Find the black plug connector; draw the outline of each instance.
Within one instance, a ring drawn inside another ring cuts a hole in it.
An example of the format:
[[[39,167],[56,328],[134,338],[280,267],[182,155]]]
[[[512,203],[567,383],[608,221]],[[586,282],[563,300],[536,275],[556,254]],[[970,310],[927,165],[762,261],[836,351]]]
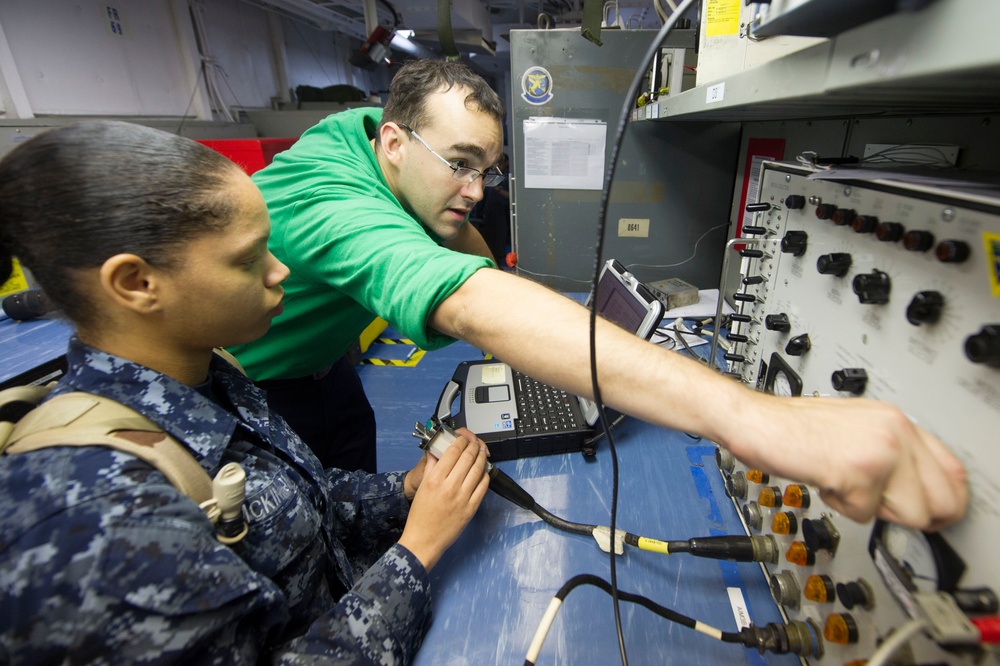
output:
[[[804,621],[792,621],[787,624],[770,623],[762,627],[752,625],[741,630],[739,635],[743,646],[757,649],[760,653],[769,652],[776,654],[784,654],[791,653],[803,657],[821,658],[824,653],[824,646],[819,627],[811,620]]]
[[[669,549],[671,553],[685,552],[694,556],[715,559],[745,562],[755,561],[759,562],[778,563],[778,549],[777,544],[773,537],[766,535],[764,536],[725,536],[692,538],[686,541],[669,542]]]
[[[489,488],[498,495],[508,500],[518,506],[526,510],[534,512],[536,507],[536,503],[532,496],[496,466],[490,465],[488,471],[490,478]]]

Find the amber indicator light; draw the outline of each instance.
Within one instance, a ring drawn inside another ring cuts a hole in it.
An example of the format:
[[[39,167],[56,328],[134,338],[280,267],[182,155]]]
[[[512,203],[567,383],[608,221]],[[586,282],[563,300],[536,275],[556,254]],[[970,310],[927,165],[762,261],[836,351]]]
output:
[[[799,566],[805,566],[812,565],[815,560],[815,556],[806,546],[804,542],[800,541],[793,541],[786,552],[785,556],[788,561]]]
[[[782,506],[781,492],[779,488],[775,486],[769,486],[761,489],[758,499],[760,505],[772,508],[778,508]]]
[[[858,632],[857,625],[852,616],[848,613],[835,613],[828,616],[823,632],[824,638],[833,643],[843,645],[856,643],[858,639]]]
[[[771,526],[773,532],[782,535],[795,535],[798,529],[797,520],[794,514],[787,512],[782,512],[774,515]]]
[[[817,575],[813,574],[807,578],[804,589],[803,594],[806,599],[819,603],[828,603],[833,601],[835,597],[835,587],[831,578],[825,575]]]
[[[785,506],[796,508],[808,508],[810,503],[810,498],[808,488],[797,484],[792,484],[787,487],[783,495],[783,502]]]

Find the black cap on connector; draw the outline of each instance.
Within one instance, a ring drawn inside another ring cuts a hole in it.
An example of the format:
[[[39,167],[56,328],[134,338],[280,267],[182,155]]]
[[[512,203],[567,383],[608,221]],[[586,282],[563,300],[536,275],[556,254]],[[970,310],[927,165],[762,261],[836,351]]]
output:
[[[671,542],[671,552],[685,552],[694,556],[715,559],[746,562],[756,561],[761,562],[777,563],[778,557],[778,548],[773,536],[766,536],[725,536],[692,538],[684,542]]]
[[[529,511],[535,511],[536,503],[532,496],[528,493],[507,475],[495,466],[491,466],[488,472],[490,479],[489,488],[498,495],[508,500],[518,506]]]
[[[787,624],[770,623],[765,626],[760,627],[753,625],[743,628],[740,632],[741,641],[744,646],[757,649],[760,653],[769,652],[776,654],[784,654],[791,653],[803,657],[821,658],[824,653],[824,645],[819,629],[811,619],[806,621],[792,621]]]

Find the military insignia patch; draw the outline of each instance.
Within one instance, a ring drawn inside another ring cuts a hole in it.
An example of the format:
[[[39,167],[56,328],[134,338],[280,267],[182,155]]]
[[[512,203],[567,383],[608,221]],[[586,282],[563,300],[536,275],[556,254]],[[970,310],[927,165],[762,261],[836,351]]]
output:
[[[521,80],[522,92],[522,98],[531,105],[541,105],[547,103],[552,97],[553,84],[551,75],[545,68],[538,66],[533,66],[526,70],[523,75]]]

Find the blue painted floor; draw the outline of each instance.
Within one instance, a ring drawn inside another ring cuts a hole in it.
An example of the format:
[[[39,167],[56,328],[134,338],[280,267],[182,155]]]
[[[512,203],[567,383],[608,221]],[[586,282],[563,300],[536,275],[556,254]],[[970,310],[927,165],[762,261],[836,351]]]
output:
[[[433,571],[435,620],[416,662],[422,666],[523,663],[536,628],[555,592],[575,574],[589,573],[610,581],[610,560],[592,538],[559,531],[527,512],[490,493],[466,530]],[[725,494],[711,443],[629,419],[615,432],[620,474],[617,527],[635,534],[664,540],[743,532],[735,507]],[[619,589],[646,596],[660,604],[725,631],[738,631],[731,591],[745,599],[744,612],[757,624],[781,621],[759,565],[722,562],[680,555],[668,556],[630,548],[615,560]],[[461,342],[423,355],[413,367],[359,366],[359,371],[377,415],[380,471],[411,468],[421,453],[411,433],[415,421],[429,418],[458,361],[482,358],[482,352]],[[564,520],[605,526],[610,523],[613,463],[609,446],[604,441],[591,461],[576,453],[508,461],[497,464],[544,507]],[[629,665],[639,665],[800,664],[793,656],[762,656],[743,647],[722,643],[666,620],[637,605],[622,603],[619,608]],[[580,587],[569,594],[544,643],[537,664],[621,664],[612,597],[593,587]],[[366,358],[406,359],[411,350],[405,344],[373,345]],[[390,328],[382,337],[399,338]]]

